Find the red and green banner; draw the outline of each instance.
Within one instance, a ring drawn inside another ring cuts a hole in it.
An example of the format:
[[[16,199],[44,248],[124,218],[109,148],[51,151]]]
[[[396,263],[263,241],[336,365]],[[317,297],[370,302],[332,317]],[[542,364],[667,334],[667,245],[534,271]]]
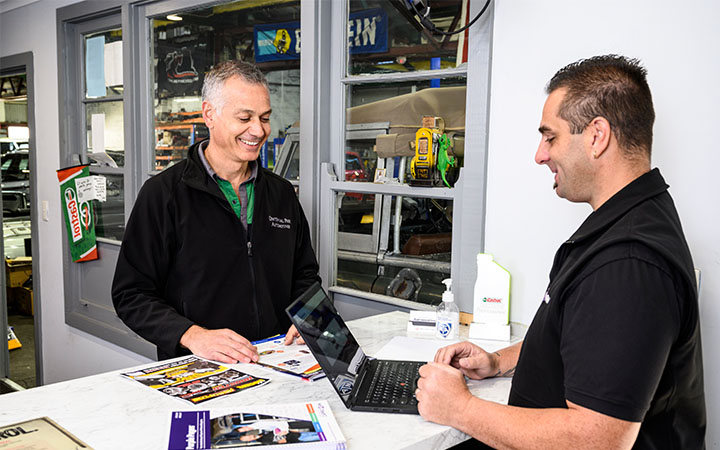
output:
[[[88,165],[80,165],[62,169],[57,171],[61,194],[61,203],[64,213],[72,259],[75,263],[98,259],[92,200],[81,201],[75,181],[90,176]]]

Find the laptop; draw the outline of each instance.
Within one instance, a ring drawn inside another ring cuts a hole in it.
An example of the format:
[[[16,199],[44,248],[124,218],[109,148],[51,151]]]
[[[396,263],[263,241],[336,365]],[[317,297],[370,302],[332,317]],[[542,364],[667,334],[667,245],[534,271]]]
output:
[[[363,351],[320,284],[316,282],[285,310],[315,357],[336,391],[347,408],[356,411],[385,412],[395,413],[418,414],[417,401],[414,396],[419,368],[427,362],[419,361],[406,361],[380,360],[367,356]]]

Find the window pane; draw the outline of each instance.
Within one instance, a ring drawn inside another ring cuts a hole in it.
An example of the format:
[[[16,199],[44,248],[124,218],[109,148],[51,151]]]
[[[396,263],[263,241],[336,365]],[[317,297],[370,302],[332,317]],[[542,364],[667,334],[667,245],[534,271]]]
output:
[[[444,287],[442,280],[449,277],[450,269],[452,238],[452,212],[453,204],[451,200],[359,194],[355,193],[338,193],[341,206],[338,211],[337,260],[337,272],[336,285],[434,305],[440,302]]]
[[[424,133],[421,129],[426,128],[431,131],[429,138],[432,142],[428,147],[432,157],[425,160],[418,159],[415,164],[419,169],[425,162],[428,167],[429,186],[452,186],[462,163],[464,152],[466,78],[449,78],[436,81],[432,80],[352,85],[347,87],[348,106],[346,117],[345,181],[370,182],[383,175],[386,179],[401,178],[406,183],[412,184],[424,177],[412,177],[412,171],[416,142],[422,145]],[[442,120],[433,120],[431,124],[423,123],[423,116],[437,117]],[[446,153],[447,160],[442,159],[441,153]],[[437,164],[448,160],[450,164]],[[440,87],[431,87],[437,83]]]
[[[403,72],[423,70],[454,68],[467,59],[463,54],[466,45],[457,45],[463,33],[445,37],[432,34],[424,29],[415,17],[415,13],[405,1],[367,0],[349,0],[349,14],[347,30],[348,48],[348,75]],[[429,18],[439,30],[446,31],[459,29],[462,22],[462,0],[432,1]]]
[[[106,202],[97,201],[93,202],[95,208],[96,222],[96,236],[121,241],[123,236],[125,223],[124,216],[124,192],[123,175],[116,175],[102,174],[106,179]]]
[[[123,101],[111,101],[107,102],[88,103],[85,105],[86,113],[86,123],[87,153],[93,153],[106,152],[115,162],[120,167],[124,167],[124,136]],[[104,142],[95,142],[96,139],[102,139]],[[91,157],[91,162],[96,163],[94,162]]]
[[[286,130],[299,122],[299,112],[300,0],[281,2],[266,7],[255,2],[240,1],[178,12],[173,15],[182,20],[168,20],[167,16],[152,18],[152,44],[155,85],[154,93],[156,146],[155,169],[161,170],[185,156],[188,147],[209,136],[201,114],[201,91],[205,73],[218,63],[230,59],[242,59],[256,64],[267,76],[273,113],[271,117],[271,133],[260,155],[261,163],[264,167],[272,167]]]
[[[121,29],[119,28],[98,33],[84,35],[85,77],[85,98],[99,98],[110,96],[123,95],[122,36]]]

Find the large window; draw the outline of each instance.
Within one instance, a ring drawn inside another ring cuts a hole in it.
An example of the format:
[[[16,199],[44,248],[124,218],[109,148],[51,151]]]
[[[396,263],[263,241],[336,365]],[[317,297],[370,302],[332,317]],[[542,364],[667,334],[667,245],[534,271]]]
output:
[[[267,76],[273,112],[271,118],[271,135],[261,152],[261,162],[264,167],[272,168],[281,149],[286,131],[299,121],[300,102],[299,57],[300,1],[253,2],[241,1],[156,15],[151,18],[152,40],[152,76],[154,80],[154,105],[155,152],[153,166],[154,170],[161,170],[184,158],[189,146],[209,136],[202,118],[201,103],[201,91],[205,73],[216,63],[230,59],[241,59],[257,64]]]
[[[154,348],[129,330],[115,315],[109,289],[128,217],[141,186],[147,179],[185,157],[189,146],[208,136],[201,114],[201,89],[205,73],[218,63],[230,59],[242,59],[256,64],[267,75],[273,112],[271,118],[272,135],[261,153],[263,166],[271,168],[288,134],[297,143],[297,124],[300,118],[300,0],[233,1],[229,2],[175,0],[153,1],[109,0],[105,2],[82,2],[58,9],[58,27],[61,31],[58,43],[58,57],[60,64],[61,141],[63,145],[61,167],[89,163],[91,173],[105,177],[107,201],[95,203],[99,259],[81,264],[71,263],[68,255],[65,283],[66,323],[150,357],[156,357]]]
[[[464,43],[461,35],[439,37],[426,30],[403,2],[348,0],[345,12],[347,20],[345,62],[341,79],[345,108],[343,155],[339,158],[341,170],[336,173],[338,181],[332,185],[336,222],[332,283],[335,287],[351,289],[361,296],[365,293],[433,305],[439,304],[444,287],[441,280],[451,277],[453,238],[454,185],[463,164],[465,127],[466,71]],[[440,30],[452,31],[466,22],[462,0],[434,2],[429,17]],[[361,182],[367,186],[359,189],[350,183]]]
[[[85,135],[84,144],[84,155],[89,158],[92,174],[105,176],[106,180],[107,201],[96,203],[96,233],[97,237],[120,242],[124,234],[125,172],[124,113],[122,51],[122,31],[118,26],[101,31],[94,31],[83,34],[84,77],[82,102]]]

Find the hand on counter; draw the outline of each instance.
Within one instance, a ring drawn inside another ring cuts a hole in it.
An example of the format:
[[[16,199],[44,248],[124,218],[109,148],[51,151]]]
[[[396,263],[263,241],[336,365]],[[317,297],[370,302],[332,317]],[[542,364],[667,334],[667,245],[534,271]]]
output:
[[[419,369],[420,377],[417,383],[416,396],[418,403],[418,411],[424,419],[440,424],[447,425],[456,423],[455,414],[464,414],[465,406],[473,397],[468,388],[463,375],[459,370],[448,365],[436,362],[430,362]]]
[[[491,354],[478,346],[467,341],[463,341],[437,350],[434,361],[438,363],[449,365],[460,370],[462,374],[472,379],[478,380],[490,377],[512,377],[517,363],[522,341]]]
[[[180,340],[180,344],[188,349],[197,356],[216,361],[233,364],[241,362],[243,363],[256,362],[259,358],[256,347],[252,345],[250,341],[232,330],[228,329],[209,330],[193,324],[183,335]]]
[[[487,352],[482,348],[467,341],[463,341],[440,349],[436,353],[434,361],[441,364],[449,365],[461,371],[463,375],[467,376],[472,379],[478,380],[498,375],[499,359],[497,354]]]
[[[286,334],[284,344],[286,345],[290,345],[295,341],[299,344],[305,344],[304,339],[300,335],[295,326],[296,325],[291,325],[291,326]]]

